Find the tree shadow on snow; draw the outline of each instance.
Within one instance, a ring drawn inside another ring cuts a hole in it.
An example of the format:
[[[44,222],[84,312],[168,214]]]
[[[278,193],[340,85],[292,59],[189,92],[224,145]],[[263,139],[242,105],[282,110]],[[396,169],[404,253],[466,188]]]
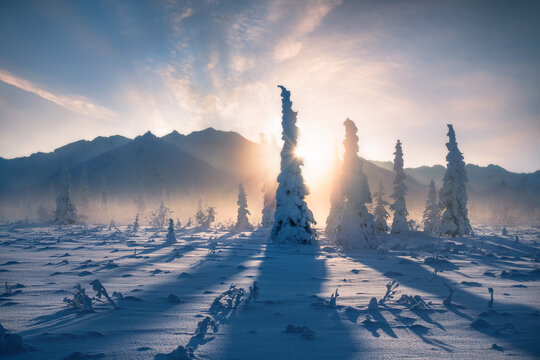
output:
[[[192,307],[193,296],[202,294],[205,290],[228,287],[230,283],[230,278],[244,271],[239,264],[251,259],[252,254],[259,251],[257,247],[240,252],[230,249],[218,254],[206,254],[198,261],[187,269],[183,267],[176,275],[163,278],[155,278],[155,282],[149,284],[136,294],[140,301],[119,301],[120,311],[99,310],[87,317],[77,315],[67,310],[61,310],[54,314],[34,319],[43,326],[22,332],[22,336],[34,336],[44,331],[57,330],[61,329],[65,332],[93,329],[107,329],[104,339],[98,339],[100,348],[105,354],[117,344],[129,343],[128,337],[140,336],[146,332],[157,333],[161,332],[166,333],[176,332],[183,327],[187,327],[185,336],[191,336],[196,327],[198,320],[191,315],[186,315],[186,320],[179,323],[172,323],[168,314],[174,309],[175,314],[181,314],[183,307]],[[178,305],[167,302],[167,296],[171,293],[177,295],[181,301]],[[208,304],[205,308],[209,307],[214,297],[212,294],[204,297]],[[82,344],[73,343],[68,345],[74,349]],[[179,337],[178,344],[186,344]]]
[[[372,253],[364,255],[348,256],[351,260],[362,264],[382,273],[389,271],[403,270],[406,275],[396,278],[401,284],[411,289],[415,289],[425,293],[429,293],[438,296],[442,301],[448,294],[448,290],[444,284],[452,282],[445,279],[443,273],[434,278],[434,274],[419,263],[410,261],[404,262],[393,252],[385,254]],[[535,339],[540,333],[540,323],[536,322],[537,326],[532,329],[518,329],[518,333],[509,333],[501,334],[494,331],[470,327],[472,332],[478,331],[494,338],[504,337],[504,340],[512,344],[517,348],[530,354],[538,356],[540,352],[539,344]],[[474,312],[478,314],[488,309],[488,295],[486,290],[486,297],[482,297],[466,291],[454,284],[453,305],[443,308],[472,323],[475,317],[459,310],[468,308],[455,304],[465,304],[469,307],[468,312]],[[509,313],[514,316],[511,321],[515,327],[520,324],[518,316],[528,318],[538,310],[522,304],[498,304],[495,298],[495,307],[497,311]],[[421,309],[415,313],[425,321],[444,329],[441,325],[431,320]],[[384,257],[383,262],[380,257]]]
[[[330,306],[311,306],[318,303],[318,295],[326,291],[324,283],[327,273],[325,261],[317,258],[319,250],[317,246],[280,247],[272,245],[267,245],[257,279],[259,289],[259,297],[256,302],[241,307],[236,315],[230,319],[223,330],[225,345],[217,357],[221,359],[334,359],[346,359],[358,356],[357,344],[353,340],[336,309]],[[330,296],[330,292],[323,297]]]

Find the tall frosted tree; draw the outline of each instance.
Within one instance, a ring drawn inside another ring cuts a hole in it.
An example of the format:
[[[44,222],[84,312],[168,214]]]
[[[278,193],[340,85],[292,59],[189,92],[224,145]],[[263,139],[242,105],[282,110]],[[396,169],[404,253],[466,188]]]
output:
[[[472,229],[468,216],[467,202],[468,200],[466,187],[468,180],[463,155],[459,150],[457,144],[454,130],[452,125],[448,123],[448,133],[449,141],[446,145],[448,152],[446,157],[447,163],[447,169],[443,180],[443,184],[439,194],[439,208],[443,211],[439,232],[453,237],[466,235],[471,233]]]
[[[343,160],[342,176],[343,194],[345,199],[343,211],[336,235],[336,243],[346,249],[376,248],[378,244],[377,242],[374,218],[368,211],[366,204],[372,201],[368,183],[367,177],[363,172],[363,167],[357,153],[359,149],[358,144],[357,128],[352,120],[347,119],[344,123],[345,129],[345,139],[343,143],[345,148]]]
[[[391,229],[391,233],[398,234],[403,234],[408,232],[408,225],[407,220],[408,212],[406,206],[405,196],[407,191],[407,188],[404,182],[406,178],[404,170],[403,154],[400,140],[398,140],[395,147],[394,167],[393,167],[395,176],[394,181],[394,189],[391,196],[395,201],[389,206],[393,212],[393,219]]]
[[[433,178],[430,183],[428,195],[422,221],[424,229],[424,232],[432,234],[436,233],[440,224],[440,220],[441,218],[439,206],[437,200],[437,194]]]
[[[252,229],[250,224],[247,216],[251,215],[247,207],[248,207],[247,200],[247,196],[244,187],[240,182],[237,203],[238,207],[237,216],[237,221],[235,225],[235,229],[243,231]]]
[[[277,145],[271,141],[268,141],[266,136],[262,133],[260,134],[261,144],[261,156],[265,161],[265,167],[266,171],[263,177],[263,185],[262,189],[263,195],[263,205],[261,226],[267,229],[271,229],[274,221],[274,214],[276,206],[276,187],[277,189],[276,177],[274,174],[278,167],[278,158],[276,150]]]
[[[56,199],[56,209],[54,215],[54,223],[64,225],[76,223],[78,219],[77,215],[77,211],[71,200],[70,195],[70,177],[67,165],[65,165],[62,171],[60,179],[60,192]]]
[[[280,173],[277,178],[278,186],[276,193],[276,209],[274,215],[274,221],[270,237],[273,244],[311,244],[316,236],[316,232],[312,225],[316,222],[304,199],[308,192],[301,171],[302,160],[295,155],[298,136],[298,129],[296,125],[297,113],[292,110],[292,103],[290,99],[290,93],[284,86],[277,86],[281,89],[282,105],[282,137],[284,144],[281,153]]]
[[[374,212],[376,231],[379,233],[385,233],[389,231],[389,228],[387,222],[388,217],[389,219],[389,214],[385,208],[390,204],[383,199],[384,193],[384,188],[381,180],[380,179],[378,191],[374,193],[375,199],[375,205]]]
[[[263,228],[271,228],[273,224],[274,220],[274,215],[276,204],[275,192],[275,188],[272,188],[268,182],[263,187],[262,192],[263,190],[263,198],[262,221],[261,223]]]
[[[330,197],[331,208],[326,221],[325,233],[328,239],[335,240],[338,226],[340,222],[343,211],[345,199],[343,193],[341,183],[341,172],[342,162],[340,158],[336,147],[334,154],[332,173],[332,181]]]
[[[86,165],[85,165],[82,170],[80,178],[79,201],[79,208],[83,214],[86,212],[89,206],[90,199],[90,195],[88,181],[88,171]]]

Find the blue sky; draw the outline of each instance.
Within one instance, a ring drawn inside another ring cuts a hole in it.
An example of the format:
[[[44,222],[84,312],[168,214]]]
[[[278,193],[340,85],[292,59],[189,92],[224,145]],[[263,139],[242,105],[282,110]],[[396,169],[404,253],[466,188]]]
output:
[[[209,126],[236,131],[257,142],[261,131],[279,136],[280,102],[277,84],[284,84],[292,93],[293,107],[299,111],[299,125],[302,132],[301,145],[324,159],[331,159],[335,143],[340,145],[345,117],[353,119],[359,128],[360,155],[371,159],[391,160],[396,138],[404,142],[405,166],[444,164],[447,123],[453,123],[465,161],[482,165],[494,163],[515,171],[540,170],[540,1],[277,1],[23,1],[7,0],[0,3],[0,156],[9,158],[53,149],[72,141],[116,134],[132,137],[150,130],[160,136],[175,129],[184,134]]]

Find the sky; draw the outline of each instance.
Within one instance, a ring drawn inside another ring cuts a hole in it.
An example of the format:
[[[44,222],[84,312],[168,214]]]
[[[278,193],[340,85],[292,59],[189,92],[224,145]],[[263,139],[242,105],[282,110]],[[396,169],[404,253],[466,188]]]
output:
[[[344,0],[268,1],[40,1],[6,0],[0,2],[0,157],[9,158],[49,151],[73,141],[117,134],[134,137],[149,130],[160,137],[175,129],[184,134],[210,127],[235,131],[256,142],[261,132],[279,137],[281,109],[278,85],[285,85],[292,93],[293,108],[298,112],[301,154],[306,157],[306,167],[313,169],[332,159],[336,145],[339,149],[344,135],[343,121],[349,116],[359,126],[359,155],[372,160],[392,161],[396,139],[402,141],[406,167],[445,163],[447,123],[453,123],[466,162],[480,165],[497,164],[517,173],[540,170],[540,1],[348,1]]]

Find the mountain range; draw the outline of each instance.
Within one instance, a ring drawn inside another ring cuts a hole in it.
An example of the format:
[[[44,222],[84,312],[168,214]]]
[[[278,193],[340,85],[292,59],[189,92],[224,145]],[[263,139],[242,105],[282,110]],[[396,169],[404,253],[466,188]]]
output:
[[[87,169],[90,192],[96,198],[104,188],[118,199],[126,197],[132,198],[143,188],[145,196],[160,198],[182,194],[197,199],[203,194],[206,199],[226,195],[227,201],[234,202],[239,181],[243,182],[249,192],[260,194],[263,183],[277,176],[276,159],[280,150],[267,144],[261,145],[248,140],[235,132],[227,132],[209,128],[185,135],[175,131],[162,137],[158,137],[149,132],[132,139],[122,136],[98,137],[90,141],[82,140],[61,147],[50,153],[36,153],[29,156],[12,159],[0,158],[0,200],[4,205],[0,211],[0,218],[11,219],[5,205],[20,207],[24,197],[29,197],[40,203],[46,197],[50,203],[59,189],[62,169],[67,166],[71,175],[72,190],[76,192],[83,169]],[[539,224],[540,192],[540,171],[526,174],[513,173],[495,165],[483,167],[467,163],[471,219],[481,222],[518,223]],[[440,165],[411,168],[406,168],[408,193],[407,200],[410,212],[416,219],[421,216],[429,182],[433,179],[440,188],[446,167]],[[373,193],[381,180],[388,196],[393,182],[392,162],[363,160],[365,170]]]

